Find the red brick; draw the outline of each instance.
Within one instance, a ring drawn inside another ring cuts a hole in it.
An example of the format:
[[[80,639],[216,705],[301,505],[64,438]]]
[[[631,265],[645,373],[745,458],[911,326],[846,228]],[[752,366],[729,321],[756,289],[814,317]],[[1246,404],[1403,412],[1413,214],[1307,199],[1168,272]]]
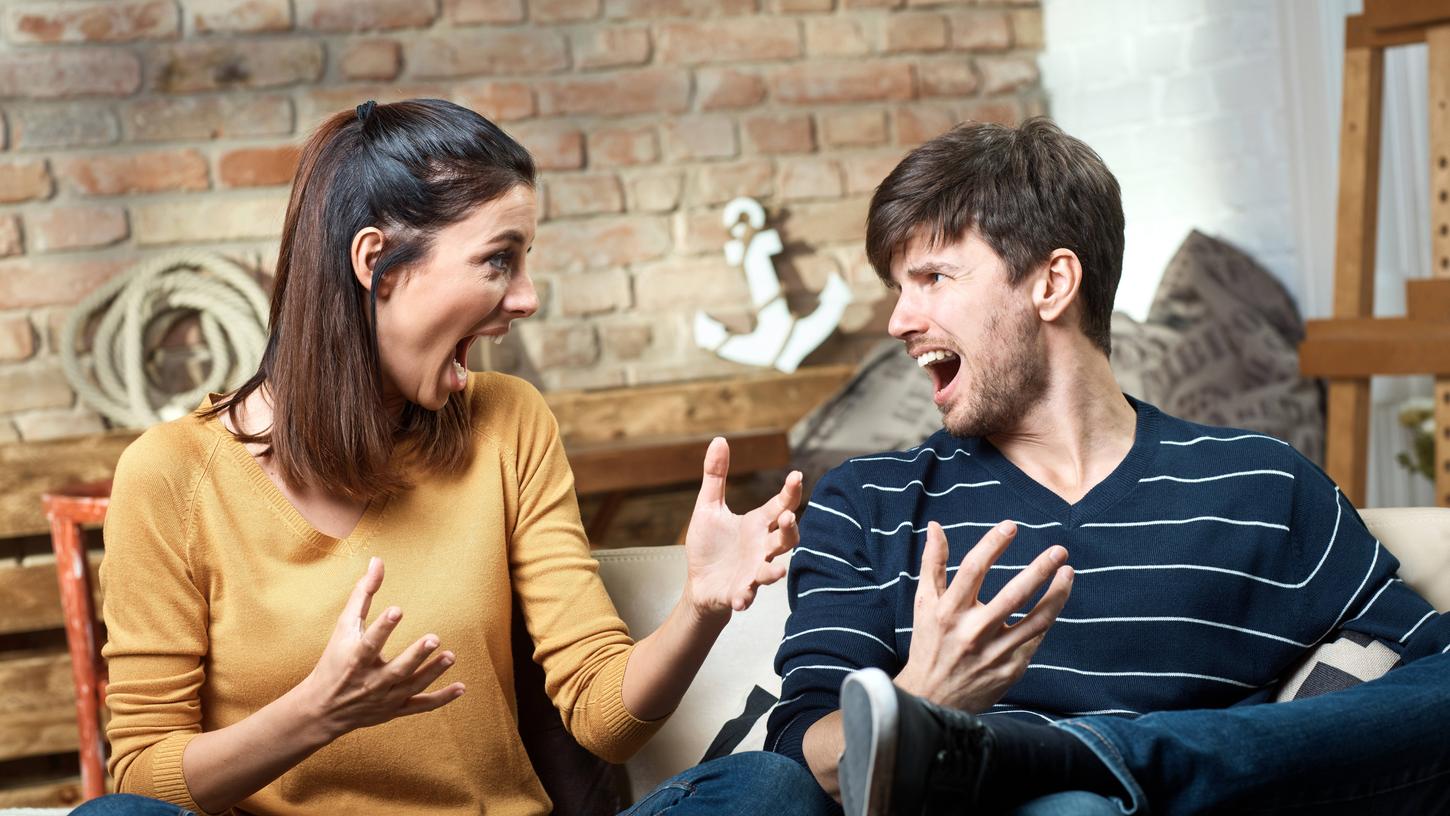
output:
[[[218,161],[218,178],[222,185],[228,187],[245,187],[291,185],[300,156],[300,147],[296,145],[283,145],[274,147],[246,148],[232,150],[222,154]]]
[[[1041,50],[1044,46],[1043,18],[1041,9],[1017,9],[1010,12],[1010,26],[1013,45],[1017,48],[1031,50]]]
[[[738,154],[739,148],[733,119],[722,116],[691,116],[671,118],[665,126],[665,154],[672,160],[729,158]]]
[[[8,39],[14,43],[112,42],[126,42],[150,39],[175,39],[179,34],[178,15],[175,3],[170,0],[92,0],[88,2],[34,2],[12,5],[6,10],[5,27]]]
[[[805,63],[778,69],[770,79],[776,100],[789,104],[805,104],[899,100],[911,98],[913,91],[912,67],[903,63],[868,62],[849,63]]]
[[[928,62],[919,63],[917,69],[920,89],[922,96],[970,96],[976,92],[980,84],[976,74],[965,58],[954,58],[950,61]]]
[[[109,195],[184,190],[203,190],[208,188],[207,161],[197,150],[180,150],[161,150],[124,154],[112,153],[89,156],[65,157],[58,160],[57,174],[72,188],[86,195]]]
[[[457,103],[473,110],[495,122],[514,121],[531,117],[535,111],[534,96],[528,84],[514,82],[491,82],[461,87],[455,90],[454,98]]]
[[[105,430],[105,426],[99,414],[93,411],[68,409],[30,412],[15,417],[15,424],[22,438],[28,441],[43,441],[99,433]]]
[[[293,132],[293,113],[291,100],[282,95],[230,95],[143,99],[123,107],[122,118],[127,139],[135,141],[205,140],[223,138],[284,135]]]
[[[12,139],[16,148],[31,150],[94,146],[114,143],[119,137],[119,129],[115,113],[107,106],[67,103],[40,107],[28,106],[12,111],[10,125]]]
[[[357,105],[370,99],[382,104],[408,99],[421,98],[451,98],[455,84],[411,83],[406,84],[390,83],[365,83],[315,86],[295,95],[297,132],[304,134],[312,131],[328,118],[339,113],[353,114]]]
[[[605,217],[572,221],[550,222],[540,225],[535,244],[538,265],[557,270],[580,270],[586,268],[619,267],[662,257],[669,252],[671,244],[669,226],[664,218],[632,215],[620,217]]]
[[[772,0],[773,10],[779,13],[805,13],[828,12],[834,9],[835,0]]]
[[[10,203],[49,198],[53,189],[53,183],[45,159],[0,159],[0,203]]]
[[[816,149],[811,117],[804,114],[766,114],[752,117],[745,121],[744,128],[747,142],[755,152],[766,154],[804,153]]]
[[[818,19],[807,19],[804,24],[805,45],[807,53],[813,56],[857,56],[867,54],[873,50],[871,42],[858,20],[840,17],[826,17]]]
[[[69,407],[74,403],[74,395],[58,362],[52,361],[43,364],[9,368],[0,372],[0,414],[41,409]]]
[[[606,0],[606,15],[610,18],[651,19],[667,17],[707,17],[752,14],[757,11],[756,0]]]
[[[648,61],[651,47],[649,31],[643,27],[625,27],[609,26],[574,32],[571,37],[576,69],[588,69],[640,65]]]
[[[793,201],[815,199],[838,198],[844,192],[841,171],[836,162],[828,159],[810,158],[788,160],[781,173],[780,195],[784,200]]]
[[[600,0],[529,0],[529,16],[532,22],[546,23],[577,22],[597,18],[600,13]]]
[[[408,47],[407,63],[411,74],[419,78],[445,78],[478,75],[545,73],[564,69],[568,66],[564,40],[556,31],[537,29],[519,29],[484,33],[474,31],[429,37],[412,41]]]
[[[231,33],[269,33],[289,30],[292,24],[291,9],[289,0],[207,0],[200,4],[193,3],[188,10],[192,18],[192,26],[198,34]]]
[[[728,236],[719,223],[717,213],[715,224],[717,236],[715,257],[684,260],[674,259],[666,263],[651,265],[637,271],[635,277],[636,308],[641,311],[717,310],[735,304],[748,306],[750,297],[745,278],[740,269],[729,266],[719,254]]]
[[[867,198],[844,199],[828,203],[796,205],[785,211],[785,217],[779,227],[781,233],[791,241],[814,245],[830,243],[858,243],[864,240]]]
[[[259,88],[283,86],[320,79],[324,67],[322,43],[317,40],[262,40],[191,42],[168,46],[153,51],[149,73],[156,88],[166,93],[186,93],[237,88]]]
[[[633,165],[651,163],[659,158],[658,140],[653,126],[599,128],[588,136],[589,161],[591,165],[610,166]]]
[[[550,124],[525,124],[511,130],[510,134],[531,152],[539,170],[567,170],[582,168],[584,163],[583,134],[579,129],[568,125]]]
[[[593,364],[600,356],[596,329],[589,323],[571,324],[526,323],[521,332],[524,344],[534,364],[540,368],[581,367]]]
[[[696,75],[697,95],[700,109],[705,111],[751,107],[762,102],[766,95],[766,84],[758,75],[727,69],[700,69]]]
[[[681,113],[689,108],[690,80],[686,73],[671,69],[641,69],[613,73],[609,75],[558,79],[540,83],[537,90],[540,115],[584,115],[617,116],[645,114]]]
[[[16,215],[5,215],[0,217],[0,257],[7,257],[21,254],[25,251],[24,240],[20,227],[20,218]]]
[[[27,233],[33,251],[47,252],[108,246],[124,240],[129,234],[125,211],[120,206],[74,205],[70,206],[55,206],[41,211],[27,218]]]
[[[60,304],[74,304],[126,267],[127,262],[121,260],[67,259],[63,257],[53,259],[23,258],[0,262],[0,310]]]
[[[671,212],[679,206],[683,184],[683,174],[676,170],[662,170],[641,175],[632,179],[629,184],[629,198],[628,207],[631,211],[646,212]]]
[[[999,99],[972,103],[965,109],[960,117],[962,121],[990,122],[1008,125],[1014,125],[1020,122],[1024,116],[1020,101],[1013,99]]]
[[[446,0],[445,4],[448,18],[455,24],[468,25],[487,23],[510,23],[522,21],[525,17],[523,0]]]
[[[901,5],[904,0],[844,0],[845,7],[849,9],[874,8],[895,8]]]
[[[612,175],[553,175],[546,179],[548,193],[547,210],[548,218],[623,212],[623,192],[618,178]]]
[[[715,206],[727,202],[737,197],[746,196],[759,199],[771,197],[774,193],[774,169],[771,161],[762,159],[736,163],[704,165],[695,171],[691,192],[691,204]]]
[[[426,27],[432,23],[436,15],[436,2],[420,0],[315,0],[295,0],[299,26],[321,31],[344,31],[351,32],[401,29]]]
[[[986,57],[978,58],[977,65],[983,76],[983,91],[988,94],[998,94],[1021,90],[1036,84],[1038,80],[1038,70],[1035,60],[1030,57],[1008,57]]]
[[[943,15],[927,13],[904,13],[889,15],[885,29],[886,51],[895,53],[902,52],[936,51],[946,48],[948,40],[948,31],[947,20]]]
[[[136,243],[144,246],[274,239],[280,235],[288,197],[286,191],[244,194],[193,196],[152,203],[137,204],[132,207],[133,231]]]
[[[401,67],[401,48],[398,42],[393,40],[365,40],[349,42],[339,61],[339,69],[344,78],[351,80],[390,80],[396,77]]]
[[[821,114],[820,119],[823,142],[829,147],[875,146],[884,143],[887,138],[885,118],[880,110],[851,110]]]
[[[28,318],[21,316],[16,317],[0,318],[0,361],[14,361],[28,359],[35,351],[35,333]]]
[[[800,36],[797,23],[792,20],[768,17],[752,17],[706,22],[678,22],[657,24],[657,57],[667,64],[693,64],[713,62],[733,62],[790,59],[801,54]]]
[[[893,153],[863,156],[852,156],[842,160],[842,166],[845,172],[846,190],[848,194],[871,193],[899,163],[904,157],[904,153]]]
[[[626,360],[638,359],[649,349],[653,340],[653,330],[650,324],[607,324],[600,327],[601,339],[604,351],[615,359]]]
[[[141,65],[135,55],[127,51],[111,48],[88,47],[83,49],[33,50],[0,53],[0,97],[41,98],[65,98],[83,96],[119,96],[133,94],[141,84]]]
[[[721,224],[721,213],[713,208],[705,211],[677,212],[673,220],[677,253],[687,255],[713,254],[718,256],[728,236]],[[642,299],[642,294],[637,287],[637,295]]]
[[[898,108],[895,113],[897,143],[909,147],[921,144],[947,131],[960,120],[950,109],[932,107],[914,106]]]
[[[951,29],[951,47],[956,50],[977,51],[997,51],[1009,49],[1013,43],[1008,16],[1001,11],[974,10],[954,13],[949,16]]]
[[[559,281],[561,313],[567,317],[582,317],[628,309],[632,302],[632,289],[629,274],[621,269],[608,269],[563,276]]]

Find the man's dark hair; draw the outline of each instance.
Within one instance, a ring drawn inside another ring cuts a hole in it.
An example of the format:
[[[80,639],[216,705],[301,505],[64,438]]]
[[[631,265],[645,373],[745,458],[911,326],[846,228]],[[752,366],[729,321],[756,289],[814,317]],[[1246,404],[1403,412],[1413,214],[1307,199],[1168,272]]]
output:
[[[1098,154],[1082,141],[1067,134],[1047,118],[1036,117],[1014,127],[984,123],[964,123],[911,151],[877,188],[869,207],[866,243],[867,256],[879,277],[890,283],[892,260],[920,230],[937,246],[958,241],[972,228],[1007,264],[1010,284],[1016,285],[1058,247],[1074,251],[1082,262],[1082,330],[1104,353],[1111,353],[1110,319],[1124,252],[1124,219],[1119,185]]]

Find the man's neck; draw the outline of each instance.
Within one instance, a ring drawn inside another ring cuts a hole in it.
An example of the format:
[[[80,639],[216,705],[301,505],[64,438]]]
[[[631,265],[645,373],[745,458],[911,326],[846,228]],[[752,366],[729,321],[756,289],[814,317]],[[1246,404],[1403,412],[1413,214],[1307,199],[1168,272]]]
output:
[[[1106,357],[1097,352],[1071,355],[1070,365],[1053,365],[1047,393],[1029,409],[1018,424],[1009,431],[989,437],[989,441],[1021,471],[1073,505],[1115,470],[1132,448],[1136,429],[1136,412],[1122,394]]]

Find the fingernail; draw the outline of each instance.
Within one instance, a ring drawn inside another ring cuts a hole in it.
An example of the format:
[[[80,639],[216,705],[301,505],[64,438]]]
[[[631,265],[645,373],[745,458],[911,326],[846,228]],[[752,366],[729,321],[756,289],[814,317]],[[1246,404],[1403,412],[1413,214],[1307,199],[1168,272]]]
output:
[[[390,608],[387,612],[387,619],[391,622],[397,622],[401,617],[402,611],[397,608]]]
[[[451,653],[446,653],[442,656],[441,661],[442,665],[448,666],[454,664],[454,655]]]
[[[1010,520],[1005,520],[997,525],[996,529],[1000,534],[1009,535],[1013,533],[1016,528],[1015,523]]]
[[[436,638],[430,637],[424,640],[424,648],[430,650],[434,649],[438,646],[438,642]]]
[[[1060,546],[1055,546],[1052,551],[1051,556],[1054,561],[1060,564],[1066,561],[1068,553],[1067,553],[1066,549]]]
[[[368,565],[368,571],[374,568],[380,560],[377,556],[375,556],[370,558]]]

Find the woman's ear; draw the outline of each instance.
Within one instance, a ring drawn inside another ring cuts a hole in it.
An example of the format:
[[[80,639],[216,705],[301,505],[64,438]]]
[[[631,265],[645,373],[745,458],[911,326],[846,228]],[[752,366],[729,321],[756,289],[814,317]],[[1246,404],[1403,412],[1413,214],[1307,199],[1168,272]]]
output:
[[[367,227],[355,234],[350,247],[350,260],[355,277],[366,292],[372,287],[374,268],[381,254],[384,243],[384,234],[377,227]],[[386,280],[380,284],[380,291],[376,293],[380,299],[386,296]]]
[[[1035,308],[1042,320],[1049,323],[1059,320],[1076,300],[1080,290],[1083,272],[1078,256],[1069,249],[1060,248],[1054,250],[1050,255],[1045,269],[1034,288],[1033,296]]]

